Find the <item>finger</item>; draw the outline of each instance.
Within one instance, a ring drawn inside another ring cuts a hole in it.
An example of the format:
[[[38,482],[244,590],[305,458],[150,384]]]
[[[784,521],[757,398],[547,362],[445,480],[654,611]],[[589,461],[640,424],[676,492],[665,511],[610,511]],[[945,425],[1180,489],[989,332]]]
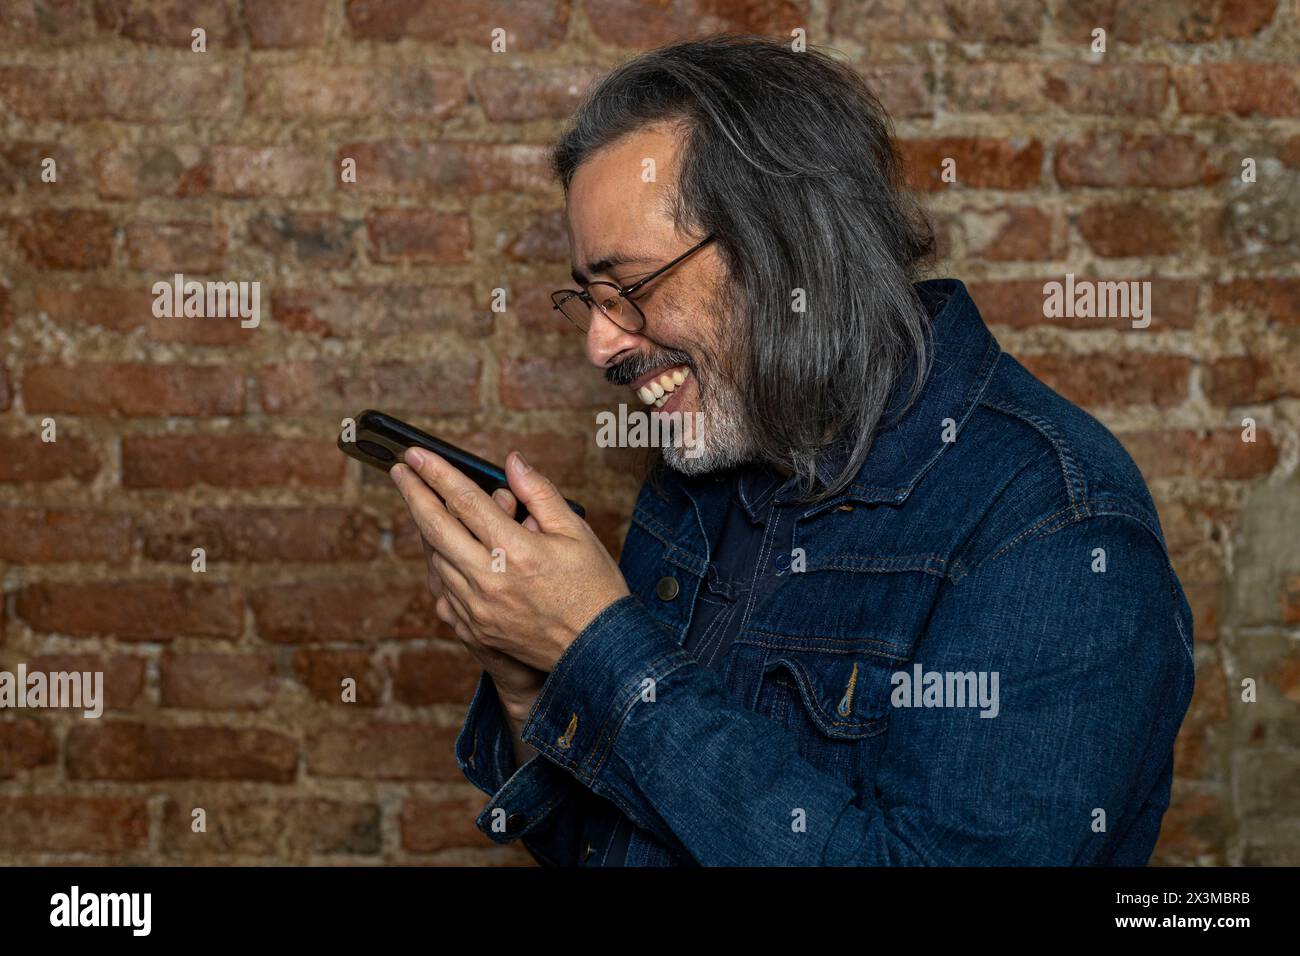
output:
[[[534,530],[555,531],[574,528],[574,521],[580,521],[551,481],[529,465],[520,452],[514,451],[508,456],[506,471],[511,490],[527,508],[531,517],[536,518]]]
[[[523,523],[523,526],[528,529],[535,532],[540,532],[541,529],[535,517],[534,518],[530,513]]]
[[[460,595],[465,596],[477,592],[477,588],[473,583],[472,579],[463,573],[453,564],[442,556],[435,552],[431,558],[433,571],[438,576],[442,583],[442,594],[454,596]]]
[[[517,506],[516,499],[510,490],[506,488],[498,488],[493,492],[492,497],[505,514],[509,516],[513,519]]]
[[[507,545],[518,535],[517,525],[503,515],[500,507],[492,503],[487,493],[442,457],[426,450],[412,447],[407,449],[404,456],[407,464],[414,469],[420,478],[441,498],[448,513],[454,517],[489,549],[496,544]]]
[[[462,567],[478,567],[485,559],[486,549],[466,528],[461,522],[449,513],[441,500],[407,464],[397,463],[390,469],[390,473],[409,509],[423,538],[440,554]]]

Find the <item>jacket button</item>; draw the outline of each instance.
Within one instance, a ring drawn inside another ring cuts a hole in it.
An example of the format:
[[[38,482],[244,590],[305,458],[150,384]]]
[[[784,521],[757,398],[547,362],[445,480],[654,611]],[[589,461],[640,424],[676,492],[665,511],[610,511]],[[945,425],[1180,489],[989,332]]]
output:
[[[582,861],[585,862],[593,855],[593,847],[590,839],[586,839],[582,855]]]
[[[521,813],[516,812],[509,815],[506,820],[506,828],[508,832],[517,832],[525,828],[527,824],[527,818]]]
[[[665,576],[660,579],[657,584],[656,591],[657,596],[662,600],[669,601],[673,600],[679,592],[679,585],[677,580],[670,576]]]

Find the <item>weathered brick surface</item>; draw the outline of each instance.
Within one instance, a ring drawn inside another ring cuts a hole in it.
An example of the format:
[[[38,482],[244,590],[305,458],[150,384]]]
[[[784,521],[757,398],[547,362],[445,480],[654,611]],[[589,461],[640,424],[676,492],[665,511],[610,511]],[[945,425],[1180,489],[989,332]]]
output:
[[[552,310],[548,292],[570,284],[562,193],[551,177],[547,147],[604,69],[642,48],[719,31],[805,32],[861,73],[893,115],[904,171],[937,226],[943,273],[963,278],[1006,351],[1113,428],[1149,480],[1196,625],[1197,694],[1176,751],[1174,796],[1156,862],[1296,863],[1295,755],[1300,566],[1285,536],[1300,450],[1300,8],[1290,0],[972,0],[757,0],[749,3],[625,0],[74,0],[2,5],[0,41],[0,666],[104,672],[106,714],[98,721],[36,712],[0,719],[0,853],[16,862],[271,863],[382,862],[528,864],[522,851],[491,846],[471,825],[486,800],[459,777],[450,748],[479,671],[434,612],[419,535],[384,475],[340,456],[334,442],[343,420],[369,406],[393,411],[491,460],[517,448],[587,508],[593,529],[617,553],[640,474],[634,454],[595,448],[593,413],[625,398],[584,360],[576,332]],[[260,282],[260,321],[154,315],[152,285],[179,272],[199,281]],[[1074,279],[1151,282],[1150,325],[1136,329],[1128,315],[1045,315],[1044,285]],[[1240,677],[1259,679],[1260,703],[1240,703]],[[209,53],[190,53],[194,25],[203,24]],[[1107,30],[1107,53],[1090,52],[1094,28]],[[192,831],[193,808],[206,808],[207,832]]]

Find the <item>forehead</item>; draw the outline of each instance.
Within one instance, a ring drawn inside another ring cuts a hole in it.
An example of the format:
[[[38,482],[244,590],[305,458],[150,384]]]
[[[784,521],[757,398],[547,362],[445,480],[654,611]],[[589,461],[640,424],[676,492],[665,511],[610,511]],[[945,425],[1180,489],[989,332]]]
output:
[[[660,254],[660,250],[673,245],[675,230],[665,202],[675,181],[679,134],[674,128],[663,126],[634,132],[595,152],[575,173],[570,186],[567,209],[570,250],[573,263],[582,271],[588,263],[612,253],[646,253],[650,259]]]

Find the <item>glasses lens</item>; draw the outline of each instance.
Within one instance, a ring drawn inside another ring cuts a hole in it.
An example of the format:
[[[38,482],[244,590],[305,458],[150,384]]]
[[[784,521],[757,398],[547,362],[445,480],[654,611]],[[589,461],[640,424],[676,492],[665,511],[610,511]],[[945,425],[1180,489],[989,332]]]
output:
[[[597,282],[589,284],[587,292],[593,302],[616,324],[628,331],[637,331],[642,323],[638,310],[619,294],[617,285]],[[552,296],[555,303],[569,320],[585,332],[590,324],[591,310],[583,298],[572,292],[561,292]]]

